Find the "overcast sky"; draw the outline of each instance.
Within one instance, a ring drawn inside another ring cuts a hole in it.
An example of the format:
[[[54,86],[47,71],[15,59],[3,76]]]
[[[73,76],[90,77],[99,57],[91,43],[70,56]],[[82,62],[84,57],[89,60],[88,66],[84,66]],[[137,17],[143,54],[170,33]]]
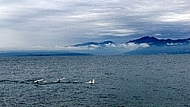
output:
[[[111,40],[118,43],[122,43],[132,39],[138,38],[144,36],[154,36],[160,38],[190,38],[190,0],[108,0],[110,1],[102,0],[0,0],[0,49],[52,49],[58,46],[62,46],[92,41],[97,42],[108,40]]]

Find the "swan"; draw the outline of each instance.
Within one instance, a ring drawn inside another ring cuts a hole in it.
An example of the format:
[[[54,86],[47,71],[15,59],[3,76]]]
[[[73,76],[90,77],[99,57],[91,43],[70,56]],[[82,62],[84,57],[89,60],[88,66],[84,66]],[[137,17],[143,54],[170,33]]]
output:
[[[93,79],[88,82],[90,84],[94,84],[95,82],[95,80]]]
[[[44,81],[44,79],[40,79],[36,80],[33,82],[38,84],[39,83],[43,83]]]
[[[58,83],[62,82],[60,81],[66,79],[64,78],[60,78],[62,79],[57,79],[56,83],[57,82]]]

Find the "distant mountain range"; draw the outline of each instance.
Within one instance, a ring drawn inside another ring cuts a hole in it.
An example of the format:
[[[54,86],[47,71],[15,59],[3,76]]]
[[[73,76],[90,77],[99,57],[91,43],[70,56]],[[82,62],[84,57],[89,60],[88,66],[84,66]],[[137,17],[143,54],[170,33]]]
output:
[[[112,41],[105,41],[103,42],[98,43],[96,42],[89,42],[80,44],[72,45],[75,47],[105,47],[116,46],[117,44]]]
[[[125,44],[132,43],[136,44],[140,44],[145,43],[151,46],[171,46],[184,45],[188,45],[190,42],[190,38],[186,39],[179,39],[175,40],[169,39],[158,39],[154,37],[144,36],[146,37],[144,37],[137,39],[126,42]],[[112,41],[105,41],[103,42],[98,43],[96,42],[89,42],[80,44],[72,45],[76,47],[82,47],[80,46],[86,47],[84,46],[89,47],[111,47],[109,46],[114,47],[122,44],[117,44]]]
[[[160,39],[153,37],[146,36],[141,38],[133,40],[132,40],[122,44],[117,44],[112,41],[107,41],[98,43],[94,42],[90,42],[74,45],[72,46],[76,47],[80,47],[93,48],[93,50],[87,52],[96,55],[97,53],[96,53],[98,50],[98,53],[104,53],[108,51],[109,53],[106,54],[110,55],[118,55],[120,54],[125,55],[129,55],[148,54],[189,54],[190,52],[190,38],[186,39],[178,39],[174,40],[170,39]]]
[[[97,55],[142,55],[161,54],[190,54],[190,38],[186,39],[178,39],[174,40],[170,39],[160,39],[153,37],[146,36],[138,39],[132,40],[122,44],[117,44],[112,41],[96,42],[89,42],[67,46],[63,47],[62,50],[57,51],[51,50],[53,51],[16,51],[0,52],[0,56],[2,57],[9,56],[78,56]]]
[[[128,52],[123,53],[126,55],[137,55],[141,54],[139,55],[146,54],[144,55],[157,54],[190,54],[190,38],[186,39],[179,39],[175,40],[169,39],[158,39],[154,37],[153,37],[145,36],[147,37],[143,37],[139,39],[133,40],[126,43],[131,43],[140,44],[145,43],[149,45],[149,47],[145,48],[139,48],[135,50]]]
[[[151,46],[166,46],[181,45],[186,45],[190,43],[190,38],[186,39],[179,39],[175,40],[169,39],[158,39],[154,37],[145,36],[147,37],[143,37],[139,39],[133,40],[126,43],[128,43],[132,42],[136,44],[145,43],[149,44]]]

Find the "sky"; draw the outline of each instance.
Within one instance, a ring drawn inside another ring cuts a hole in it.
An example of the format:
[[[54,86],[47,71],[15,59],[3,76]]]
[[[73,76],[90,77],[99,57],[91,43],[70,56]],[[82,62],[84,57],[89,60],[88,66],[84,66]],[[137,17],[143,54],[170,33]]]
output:
[[[64,46],[87,42],[101,42],[107,40],[111,40],[117,43],[124,43],[130,40],[145,36],[153,36],[159,38],[170,38],[174,39],[181,38],[190,38],[190,0],[108,0],[110,1],[102,0],[0,0],[0,50],[7,50],[14,49],[12,50],[32,49],[36,50],[45,49],[56,49],[56,47]]]

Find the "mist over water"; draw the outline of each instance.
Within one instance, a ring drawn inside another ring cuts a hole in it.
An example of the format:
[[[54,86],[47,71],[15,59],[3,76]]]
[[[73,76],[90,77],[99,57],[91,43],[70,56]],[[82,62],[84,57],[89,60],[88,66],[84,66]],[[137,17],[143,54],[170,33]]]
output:
[[[109,106],[118,107],[116,106],[135,107],[190,107],[190,93],[190,55],[148,55],[142,56],[90,56],[54,57],[12,57],[0,58],[0,107],[34,107],[38,106],[45,107],[97,107]],[[34,83],[34,81],[38,80],[43,78],[43,83]],[[92,79],[95,79],[95,84],[90,84],[87,82]],[[58,83],[57,79],[65,78]]]

